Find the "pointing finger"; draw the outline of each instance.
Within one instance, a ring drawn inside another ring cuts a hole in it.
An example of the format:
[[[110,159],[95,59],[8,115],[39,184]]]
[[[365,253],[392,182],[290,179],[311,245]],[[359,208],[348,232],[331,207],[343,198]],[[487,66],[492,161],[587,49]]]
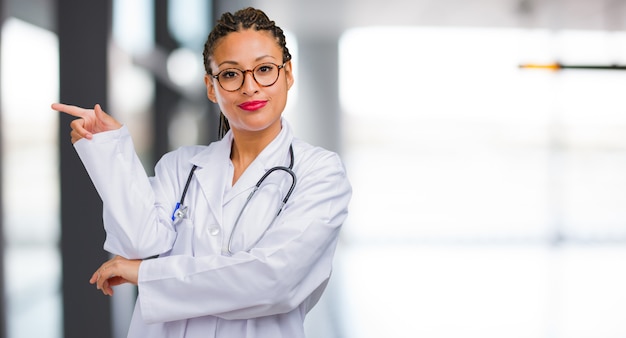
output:
[[[51,106],[52,109],[58,111],[77,117],[84,117],[88,115],[89,110],[76,106],[63,104],[61,103],[53,103]]]

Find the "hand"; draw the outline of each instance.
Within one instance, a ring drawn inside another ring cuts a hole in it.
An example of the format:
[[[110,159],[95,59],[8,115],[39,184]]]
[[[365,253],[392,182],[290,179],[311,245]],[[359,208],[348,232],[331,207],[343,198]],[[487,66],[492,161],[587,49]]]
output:
[[[58,103],[54,103],[51,107],[55,110],[60,111],[79,118],[74,120],[70,124],[72,130],[70,134],[72,143],[74,143],[82,138],[91,139],[93,138],[93,134],[118,129],[123,125],[102,110],[99,104],[95,105],[94,109],[85,109],[80,107]]]
[[[117,255],[103,264],[96,270],[89,281],[91,285],[96,283],[97,289],[102,290],[103,294],[111,296],[114,294],[112,287],[126,283],[137,285],[138,281],[138,273],[141,260],[130,260]]]

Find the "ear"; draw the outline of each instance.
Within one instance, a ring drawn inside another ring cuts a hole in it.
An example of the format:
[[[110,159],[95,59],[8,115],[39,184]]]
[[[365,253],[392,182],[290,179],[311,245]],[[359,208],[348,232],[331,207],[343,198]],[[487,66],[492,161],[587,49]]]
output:
[[[213,83],[213,79],[210,75],[206,74],[205,73],[204,79],[205,85],[207,89],[207,96],[210,101],[214,103],[217,103],[215,88]]]
[[[287,81],[288,88],[289,90],[292,86],[294,82],[294,78],[292,70],[292,63],[290,59],[285,65],[283,69],[284,69],[285,76]]]

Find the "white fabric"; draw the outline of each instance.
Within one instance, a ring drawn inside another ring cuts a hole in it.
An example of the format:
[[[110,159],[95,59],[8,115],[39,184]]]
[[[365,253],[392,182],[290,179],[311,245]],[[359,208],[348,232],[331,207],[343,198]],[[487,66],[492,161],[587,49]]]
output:
[[[134,259],[160,255],[157,259],[145,259],[140,266],[138,287],[139,293],[128,337],[229,337],[304,338],[303,322],[305,315],[318,300],[330,276],[333,256],[341,226],[346,218],[351,189],[343,164],[336,154],[295,139],[288,124],[283,119],[283,128],[275,140],[267,146],[230,189],[225,189],[224,182],[232,182],[230,155],[232,136],[229,132],[223,140],[207,146],[183,147],[165,155],[155,167],[155,176],[148,178],[136,154],[127,128],[96,134],[92,140],[83,139],[75,143],[75,147],[103,201],[106,236],[104,248],[111,253]],[[274,166],[289,166],[289,144],[293,145],[297,186],[278,219],[251,251],[239,251],[256,242],[275,214],[278,202],[287,191],[291,182],[289,176],[280,171],[271,174],[248,207],[235,233],[232,256],[222,254],[236,218],[252,188],[265,171]],[[184,201],[189,211],[185,219],[173,222],[171,218],[174,207],[180,198],[190,169],[194,163],[198,166]]]

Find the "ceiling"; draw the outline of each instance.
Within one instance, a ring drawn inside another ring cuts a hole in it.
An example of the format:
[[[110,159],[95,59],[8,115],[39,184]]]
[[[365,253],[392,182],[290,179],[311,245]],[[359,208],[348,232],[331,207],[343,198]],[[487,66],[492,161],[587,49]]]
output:
[[[299,35],[339,36],[344,30],[353,27],[384,25],[403,26],[456,26],[485,27],[516,27],[561,29],[610,30],[626,30],[626,0],[313,0],[215,0],[216,11],[235,10],[245,6],[254,6],[262,9],[282,27]],[[54,23],[50,15],[54,8],[54,0],[3,0],[4,12],[49,29],[53,29]]]
[[[314,0],[258,0],[251,3],[263,9],[282,26],[300,35],[314,34],[319,35],[337,35],[347,28],[363,26],[383,25],[404,26],[460,26],[483,27],[516,27],[560,29],[611,30],[626,30],[626,0],[383,0]]]

